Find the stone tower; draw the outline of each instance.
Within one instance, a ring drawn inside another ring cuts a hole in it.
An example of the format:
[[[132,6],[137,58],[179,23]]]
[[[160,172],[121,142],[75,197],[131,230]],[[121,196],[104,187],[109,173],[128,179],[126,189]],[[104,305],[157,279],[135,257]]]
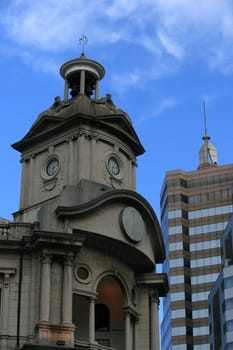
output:
[[[0,223],[1,236],[0,247],[1,298],[2,302],[0,343],[3,349],[78,349],[159,350],[158,302],[160,296],[166,295],[168,287],[166,274],[156,273],[156,265],[165,259],[163,240],[159,223],[151,206],[135,189],[136,159],[144,150],[127,114],[115,106],[109,93],[103,98],[99,98],[99,82],[105,74],[104,67],[97,62],[89,59],[82,53],[80,57],[62,65],[60,72],[65,81],[64,98],[56,97],[52,106],[40,114],[24,138],[12,146],[21,153],[22,173],[20,207],[12,223]]]

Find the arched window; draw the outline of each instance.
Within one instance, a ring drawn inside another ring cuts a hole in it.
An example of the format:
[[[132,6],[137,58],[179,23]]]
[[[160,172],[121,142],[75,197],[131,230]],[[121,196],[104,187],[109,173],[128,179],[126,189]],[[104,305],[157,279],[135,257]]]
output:
[[[100,280],[97,287],[97,298],[95,306],[95,338],[98,343],[102,345],[118,349],[125,349],[124,345],[125,333],[125,326],[123,310],[124,302],[124,295],[123,288],[119,280],[112,275],[107,275]]]
[[[97,332],[103,331],[108,332],[110,327],[110,318],[109,309],[105,304],[99,303],[101,304],[95,304],[95,331],[99,331]]]

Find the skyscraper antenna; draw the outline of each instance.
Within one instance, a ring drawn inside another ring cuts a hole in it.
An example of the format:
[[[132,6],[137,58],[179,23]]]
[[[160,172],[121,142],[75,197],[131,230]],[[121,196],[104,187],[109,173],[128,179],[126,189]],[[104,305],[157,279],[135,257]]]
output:
[[[210,164],[213,165],[217,165],[217,151],[215,147],[209,142],[210,138],[210,135],[209,137],[207,131],[206,114],[205,101],[203,101],[204,122],[204,135],[202,138],[204,141],[204,143],[201,148],[199,152],[199,169],[204,167],[208,167]]]
[[[204,119],[204,136],[201,138],[207,142],[210,138],[208,135],[207,131],[206,120],[206,114],[205,101],[203,101],[203,105]]]
[[[87,35],[86,37],[84,34],[79,38],[79,44],[81,45],[82,49],[82,55],[84,55],[84,47],[87,45],[88,41]]]
[[[206,118],[206,114],[205,101],[203,101],[203,105],[204,119],[204,134],[206,138],[208,136],[207,133]]]

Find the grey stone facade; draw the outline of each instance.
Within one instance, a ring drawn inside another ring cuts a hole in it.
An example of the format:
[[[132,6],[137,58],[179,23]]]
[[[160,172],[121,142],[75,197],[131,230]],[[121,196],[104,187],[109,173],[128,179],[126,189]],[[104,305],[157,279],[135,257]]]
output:
[[[88,59],[82,54],[79,58],[65,63],[61,68],[61,74],[65,80],[65,92],[63,101],[57,96],[51,108],[41,113],[24,138],[12,146],[22,154],[22,178],[20,208],[14,215],[14,222],[0,221],[0,278],[1,298],[0,349],[82,349],[159,350],[158,304],[160,296],[166,295],[168,288],[166,275],[155,272],[156,264],[164,261],[164,246],[160,226],[153,210],[149,203],[135,191],[136,157],[145,152],[127,114],[115,106],[109,93],[105,98],[98,99],[98,82],[104,75],[104,68],[98,63]],[[73,98],[68,99],[68,91]]]

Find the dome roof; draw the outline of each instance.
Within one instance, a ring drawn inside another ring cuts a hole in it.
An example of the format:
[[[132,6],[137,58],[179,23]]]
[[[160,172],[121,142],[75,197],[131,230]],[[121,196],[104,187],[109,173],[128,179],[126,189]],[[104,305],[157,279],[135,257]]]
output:
[[[19,151],[25,150],[28,146],[39,139],[42,141],[42,137],[46,138],[52,132],[54,133],[64,127],[75,123],[79,125],[83,123],[90,123],[94,126],[107,130],[111,133],[120,137],[123,141],[128,143],[136,155],[144,153],[144,149],[140,142],[127,113],[116,107],[111,98],[111,94],[107,93],[105,97],[99,98],[99,81],[104,76],[105,72],[104,67],[97,62],[86,58],[83,53],[79,58],[67,62],[62,65],[60,69],[60,73],[65,80],[65,87],[64,100],[57,95],[52,106],[41,113],[39,115],[29,131],[22,140],[12,146]],[[70,90],[71,98],[67,98]]]
[[[56,97],[54,103],[49,110],[44,111],[45,114],[54,115],[62,117],[70,116],[76,114],[84,114],[95,117],[107,115],[118,115],[120,114],[125,117],[127,121],[131,123],[131,121],[127,113],[120,109],[116,107],[112,100],[111,96],[108,92],[105,97],[98,99],[92,99],[85,95],[79,95],[72,99],[66,102],[59,100],[56,103]]]

